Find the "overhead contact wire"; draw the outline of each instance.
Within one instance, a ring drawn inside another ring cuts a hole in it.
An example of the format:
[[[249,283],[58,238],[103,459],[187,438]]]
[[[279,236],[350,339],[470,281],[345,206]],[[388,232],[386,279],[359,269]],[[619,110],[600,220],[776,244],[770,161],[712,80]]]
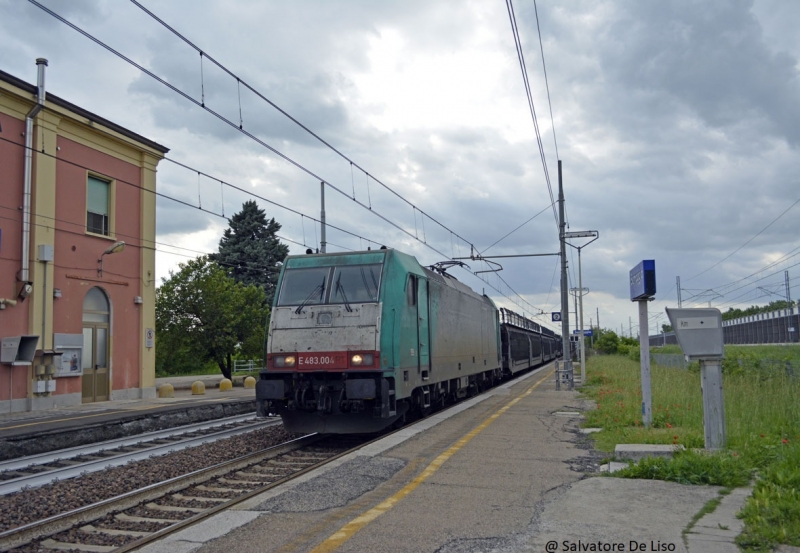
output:
[[[228,75],[236,79],[249,90],[256,95],[328,148],[363,172],[384,188],[406,203],[413,206],[414,204],[383,182],[372,175],[365,169],[342,152],[283,109],[259,91],[240,78],[225,66],[210,56],[182,34],[136,0],[129,0],[135,5],[179,38],[189,46],[202,54],[207,59]],[[440,222],[423,211],[416,208],[422,213],[444,229],[453,232],[453,231]],[[460,239],[468,243],[470,242],[454,232]],[[35,0],[28,0],[35,3]]]

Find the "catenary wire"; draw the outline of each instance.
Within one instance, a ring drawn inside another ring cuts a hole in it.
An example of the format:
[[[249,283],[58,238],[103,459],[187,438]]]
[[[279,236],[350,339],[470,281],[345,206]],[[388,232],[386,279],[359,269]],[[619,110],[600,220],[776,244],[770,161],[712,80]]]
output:
[[[167,161],[198,174],[219,182],[236,190],[275,206],[317,222],[318,219],[259,195],[251,191],[226,182],[204,172],[173,159],[163,158]],[[148,189],[140,185],[107,174],[116,181],[140,190],[149,192],[155,195],[219,217],[225,218],[224,216],[211,210],[196,206],[188,202],[160,192]],[[94,170],[94,169],[44,151],[39,151],[31,148],[32,151],[85,170]],[[326,223],[326,226],[349,235],[366,241],[372,244],[379,245],[380,243],[334,225]],[[17,146],[25,150],[26,146],[0,136],[0,140]],[[283,239],[308,248],[307,244],[281,237]]]
[[[544,150],[531,91],[520,38],[513,6],[512,0],[506,0],[507,7],[519,63],[522,74],[527,99],[534,127],[536,138],[547,186],[553,209],[553,213],[557,230],[559,226],[559,221],[555,206],[555,202]]]
[[[346,161],[404,202],[413,207],[425,216],[445,230],[453,234],[463,241],[469,244],[469,241],[459,235],[408,200],[331,144],[283,109],[254,87],[235,74],[223,64],[212,57],[206,52],[150,10],[136,0],[129,0],[135,5],[160,24],[227,74],[239,83],[317,140]],[[355,200],[355,194],[350,198]]]
[[[74,30],[155,80],[196,105],[264,147],[308,175],[323,183],[342,195],[350,199],[411,238],[416,240],[446,259],[451,259],[446,255],[428,243],[418,239],[411,233],[372,208],[349,195],[338,187],[317,175],[312,171],[268,144],[251,133],[242,129],[219,113],[198,101],[187,93],[166,81],[157,75],[56,13],[35,0],[27,0],[32,4],[49,14]],[[426,214],[429,218],[466,243],[471,243],[459,235]],[[366,176],[380,183],[376,178],[364,170]],[[552,199],[552,191],[549,181],[549,174],[547,176],[548,188]],[[538,139],[542,156],[544,155],[540,135]],[[543,165],[547,174],[547,167],[543,157]],[[524,300],[530,307],[538,308]],[[502,294],[491,283],[490,286]],[[525,73],[524,62],[522,67]],[[402,199],[411,205],[407,200]],[[467,271],[473,275],[472,271]]]
[[[799,203],[800,203],[800,199],[798,199],[784,211],[770,222],[770,223],[749,239],[735,250],[722,259],[712,265],[706,269],[695,275],[686,279],[687,282],[709,271],[731,257],[746,246],[765,231]]]
[[[540,48],[543,66],[543,71],[547,93],[549,107],[550,111],[551,123],[553,134],[556,155],[556,159],[560,159],[558,151],[556,136],[554,119],[552,109],[552,103],[550,97],[549,84],[547,76],[545,60],[543,49],[543,45],[540,27],[536,0],[534,0],[534,6],[538,37],[539,37]]]
[[[192,103],[216,117],[220,120],[275,154],[298,169],[351,200],[409,237],[418,241],[444,258],[450,259],[439,250],[417,238],[410,232],[369,206],[349,195],[341,189],[318,175],[311,170],[270,145],[248,131],[239,128],[235,123],[191,96],[187,93],[166,81],[157,75],[64,18],[35,0],[28,1],[121,59],[170,89]],[[375,179],[371,174],[366,173],[367,178]],[[457,234],[453,233],[463,241],[468,242]]]

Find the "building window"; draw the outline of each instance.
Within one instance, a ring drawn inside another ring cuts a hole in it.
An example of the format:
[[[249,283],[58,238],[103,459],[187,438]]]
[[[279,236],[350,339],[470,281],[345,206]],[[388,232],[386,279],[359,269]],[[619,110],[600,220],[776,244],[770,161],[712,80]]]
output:
[[[89,175],[87,190],[87,232],[109,236],[109,223],[111,187],[111,182]]]

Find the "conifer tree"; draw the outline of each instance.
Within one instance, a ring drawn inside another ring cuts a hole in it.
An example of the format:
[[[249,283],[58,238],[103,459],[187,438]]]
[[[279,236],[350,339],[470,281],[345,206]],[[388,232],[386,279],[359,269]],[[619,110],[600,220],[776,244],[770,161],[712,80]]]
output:
[[[241,211],[233,215],[229,220],[229,228],[225,230],[219,244],[219,254],[211,254],[210,258],[224,268],[233,279],[246,285],[257,285],[264,289],[268,305],[271,305],[274,296],[278,276],[284,259],[289,253],[288,246],[281,243],[275,235],[281,229],[281,225],[272,218],[268,220],[265,211],[259,208],[256,202],[251,200],[244,203]]]

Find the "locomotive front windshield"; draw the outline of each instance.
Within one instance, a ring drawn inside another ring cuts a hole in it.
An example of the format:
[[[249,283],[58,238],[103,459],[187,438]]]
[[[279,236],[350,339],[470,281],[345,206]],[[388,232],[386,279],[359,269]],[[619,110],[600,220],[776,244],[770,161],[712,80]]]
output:
[[[365,303],[378,301],[382,264],[371,264],[369,265],[356,265],[292,269],[285,270],[278,302],[278,306]]]

